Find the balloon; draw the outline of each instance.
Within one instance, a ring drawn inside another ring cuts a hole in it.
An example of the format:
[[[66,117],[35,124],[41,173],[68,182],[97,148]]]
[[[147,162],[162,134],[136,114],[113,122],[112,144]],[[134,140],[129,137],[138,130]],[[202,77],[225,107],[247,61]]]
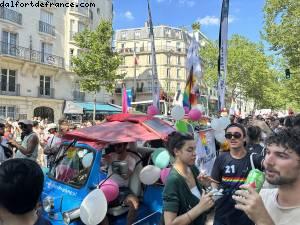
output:
[[[224,143],[226,139],[225,136],[225,131],[223,130],[218,130],[214,132],[214,135],[217,141],[221,143]]]
[[[198,109],[191,109],[189,113],[188,114],[190,119],[194,121],[197,121],[201,118],[202,114]]]
[[[189,107],[185,106],[183,107],[186,115],[187,114],[188,114],[190,110]]]
[[[156,106],[152,105],[151,105],[149,106],[148,106],[147,110],[147,114],[150,115],[154,116],[155,115],[159,114],[159,111]]]
[[[168,176],[171,170],[171,168],[165,168],[163,169],[162,169],[160,174],[160,178],[163,184],[165,184]]]
[[[176,125],[176,130],[183,133],[187,133],[188,131],[187,123],[181,120],[177,120],[179,121],[176,121],[175,127]]]
[[[185,112],[183,107],[178,105],[176,105],[176,106],[172,108],[171,112],[171,116],[176,120],[182,120],[180,119],[184,118]]]
[[[156,166],[161,169],[162,169],[168,166],[170,161],[170,157],[169,153],[166,149],[162,148],[159,148],[153,152],[152,155],[152,160],[155,166]]]
[[[89,153],[85,155],[84,156],[82,159],[82,164],[84,168],[89,168],[92,164],[94,156],[92,152]]]
[[[141,171],[139,175],[140,180],[143,184],[150,185],[154,184],[160,177],[160,168],[157,167],[153,165],[146,165]]]
[[[218,119],[219,124],[220,128],[225,129],[230,123],[230,119],[227,117],[222,117]]]
[[[111,179],[109,179],[105,181],[100,183],[100,190],[102,190],[105,196],[107,201],[110,202],[114,201],[118,196],[119,194],[119,186],[116,182]]]
[[[104,193],[99,189],[95,189],[86,196],[82,202],[80,208],[80,217],[83,223],[87,225],[96,225],[100,223],[104,219],[107,212],[107,202]]]

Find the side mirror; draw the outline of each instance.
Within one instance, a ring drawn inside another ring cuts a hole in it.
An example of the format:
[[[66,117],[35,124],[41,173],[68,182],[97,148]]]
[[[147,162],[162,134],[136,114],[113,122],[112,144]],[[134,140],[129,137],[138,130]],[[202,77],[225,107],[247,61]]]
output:
[[[112,164],[112,172],[120,175],[125,176],[128,174],[128,165],[127,161],[113,161]]]

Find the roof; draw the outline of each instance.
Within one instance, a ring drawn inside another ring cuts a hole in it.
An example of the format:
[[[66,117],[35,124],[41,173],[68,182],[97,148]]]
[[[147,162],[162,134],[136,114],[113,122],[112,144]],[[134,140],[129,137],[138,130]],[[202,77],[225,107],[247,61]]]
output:
[[[168,134],[174,131],[174,128],[169,125],[163,121],[157,118],[147,115],[123,114],[116,114],[107,117],[107,122],[102,123],[102,124],[80,129],[68,133],[63,137],[68,140],[72,140],[77,139],[79,143],[84,142],[89,144],[95,147],[96,146],[99,148],[111,143],[133,142],[140,141],[145,141],[162,139],[164,140],[167,138]]]
[[[93,111],[94,109],[94,102],[82,102],[66,101],[66,105],[64,111],[65,114],[69,114],[67,113],[74,114],[83,114],[83,111]],[[122,107],[118,107],[115,105],[107,103],[96,103],[96,110],[97,112],[108,113],[119,113],[122,111],[121,108]]]

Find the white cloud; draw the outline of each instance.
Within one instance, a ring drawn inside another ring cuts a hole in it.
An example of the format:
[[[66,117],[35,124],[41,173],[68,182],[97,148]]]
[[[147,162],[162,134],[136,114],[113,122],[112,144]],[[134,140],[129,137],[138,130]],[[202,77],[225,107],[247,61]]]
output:
[[[132,13],[133,12],[127,11],[124,13],[124,17],[129,20],[134,20],[134,17]]]
[[[202,18],[200,18],[197,20],[201,23],[200,24],[205,26],[206,24],[206,26],[213,25],[218,25],[219,23],[219,18],[218,18],[215,16],[206,16]]]
[[[196,21],[199,21],[201,25],[206,26],[210,26],[210,25],[214,26],[215,25],[219,25],[220,23],[220,19],[218,17],[214,16],[206,16],[202,18],[200,18]],[[237,19],[234,16],[230,15],[229,15],[228,19],[228,23],[232,23]]]
[[[197,3],[193,0],[179,0],[179,2],[178,0],[179,4],[183,5],[187,5],[188,7],[192,7]]]

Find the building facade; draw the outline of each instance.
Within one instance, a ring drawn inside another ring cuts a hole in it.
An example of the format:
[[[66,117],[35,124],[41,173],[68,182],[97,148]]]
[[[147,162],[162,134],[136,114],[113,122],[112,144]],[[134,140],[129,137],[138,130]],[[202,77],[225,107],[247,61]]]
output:
[[[136,91],[136,96],[135,101],[152,100],[152,66],[151,45],[151,41],[149,37],[149,28],[146,22],[144,27],[118,30],[115,33],[114,46],[117,52],[119,53],[123,60],[118,72],[125,75],[125,79],[118,84],[115,91],[115,102],[120,105],[121,101],[121,92],[122,83],[125,83],[127,89],[131,88]],[[178,90],[184,91],[184,89],[187,77],[186,65],[187,55],[187,51],[193,35],[202,47],[209,40],[200,32],[190,34],[184,29],[171,27],[169,26],[161,25],[159,26],[154,26],[154,31],[156,55],[158,77],[162,96],[171,103]],[[207,89],[204,84],[200,85],[206,89],[205,93],[207,93]]]
[[[86,28],[94,29],[99,23],[101,19],[112,19],[112,0],[71,0],[79,7],[57,7],[53,6],[41,7],[0,7],[0,117],[11,117],[15,119],[30,119],[34,116],[40,116],[48,119],[52,121],[56,121],[62,116],[63,112],[64,104],[66,100],[80,101],[93,101],[93,96],[80,91],[78,79],[72,71],[71,57],[80,51],[73,40],[74,35]],[[97,94],[97,101],[109,101],[111,97],[104,92]],[[70,3],[72,1],[66,0],[48,0],[48,2]],[[11,2],[11,0],[6,0],[3,2]]]

